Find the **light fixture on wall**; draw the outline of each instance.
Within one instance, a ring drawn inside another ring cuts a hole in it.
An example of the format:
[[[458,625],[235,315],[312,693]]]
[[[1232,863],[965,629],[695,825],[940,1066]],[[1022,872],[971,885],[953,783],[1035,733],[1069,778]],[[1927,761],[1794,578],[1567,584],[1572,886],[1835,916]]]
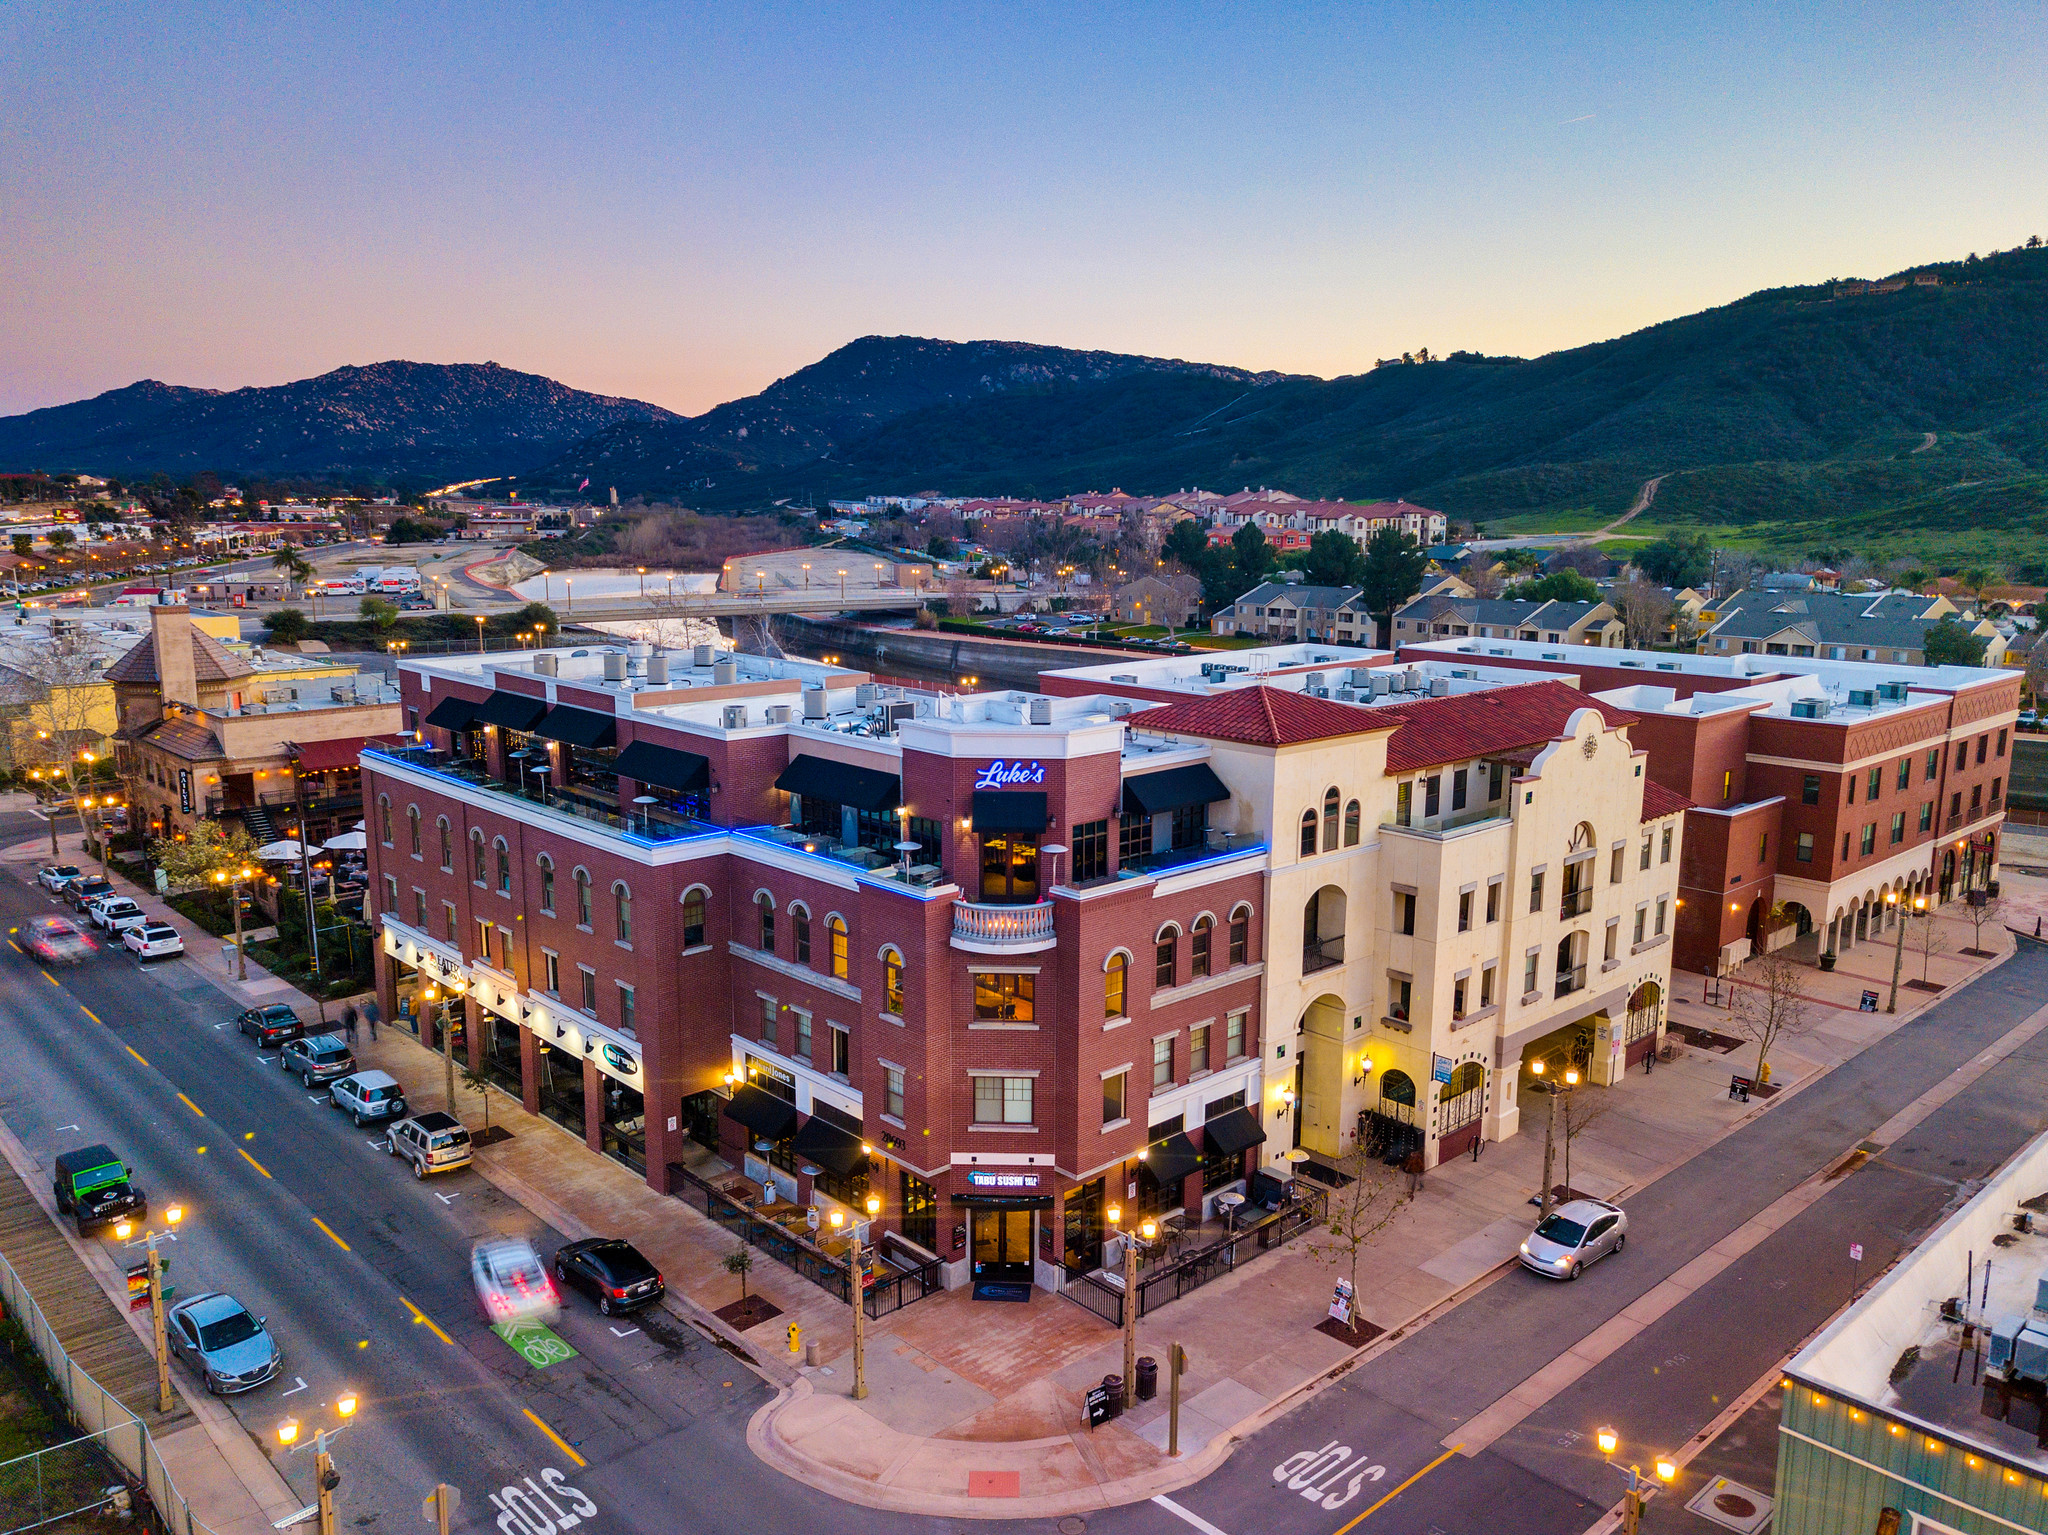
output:
[[[1295,1099],[1295,1094],[1291,1088],[1283,1088],[1279,1095],[1279,1105],[1275,1112],[1277,1118],[1284,1118]]]

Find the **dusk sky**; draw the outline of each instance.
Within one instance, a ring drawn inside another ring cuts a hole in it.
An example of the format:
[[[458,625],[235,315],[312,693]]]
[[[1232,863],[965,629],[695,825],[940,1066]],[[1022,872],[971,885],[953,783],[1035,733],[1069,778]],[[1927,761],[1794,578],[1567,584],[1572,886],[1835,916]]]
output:
[[[0,413],[57,403],[148,377],[228,389],[389,358],[496,362],[691,412],[755,390],[863,333],[1014,339],[1333,375],[1416,346],[1530,354],[1601,339],[1769,286],[1888,271],[2048,235],[2048,40],[2037,0],[1975,5],[762,5],[78,5],[19,0],[0,9],[0,209]]]

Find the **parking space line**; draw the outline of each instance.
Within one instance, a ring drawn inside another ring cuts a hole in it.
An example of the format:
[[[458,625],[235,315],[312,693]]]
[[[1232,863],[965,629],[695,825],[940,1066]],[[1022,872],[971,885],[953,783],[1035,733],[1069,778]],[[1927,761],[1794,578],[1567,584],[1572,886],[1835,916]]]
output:
[[[346,1242],[342,1239],[323,1221],[318,1216],[312,1217],[314,1224],[333,1240],[343,1251],[348,1252],[352,1250]]]
[[[80,1004],[80,1010],[90,1019],[96,1024],[102,1024],[102,1020],[90,1009]]]
[[[149,1062],[130,1046],[124,1045],[124,1049],[135,1059],[141,1064],[148,1068]]]
[[[446,1345],[453,1347],[453,1339],[429,1317],[401,1293],[400,1299],[412,1314],[416,1325],[425,1325]]]
[[[237,1147],[238,1154],[242,1155],[251,1166],[267,1179],[273,1176],[243,1148]]]
[[[206,1117],[203,1110],[185,1094],[179,1092],[175,1095],[196,1115],[200,1117]]]
[[[569,1458],[579,1467],[587,1466],[587,1461],[544,1421],[529,1408],[522,1408],[524,1414]]]

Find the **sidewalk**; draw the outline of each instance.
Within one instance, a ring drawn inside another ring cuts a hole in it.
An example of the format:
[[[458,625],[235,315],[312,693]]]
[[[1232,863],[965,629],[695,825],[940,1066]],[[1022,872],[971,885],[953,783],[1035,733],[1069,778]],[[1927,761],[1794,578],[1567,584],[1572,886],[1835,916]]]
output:
[[[1163,1359],[1171,1340],[1188,1347],[1178,1459],[1165,1457],[1165,1394],[1091,1433],[1083,1425],[1082,1394],[1122,1364],[1119,1332],[1073,1301],[1035,1290],[1028,1305],[973,1302],[965,1290],[939,1293],[868,1325],[866,1401],[850,1399],[851,1308],[760,1253],[747,1285],[783,1313],[739,1335],[709,1314],[741,1293],[722,1263],[736,1239],[494,1088],[488,1118],[512,1137],[477,1152],[478,1173],[567,1235],[624,1235],[644,1250],[669,1280],[669,1308],[749,1361],[782,1391],[749,1424],[754,1452],[790,1476],[857,1504],[956,1517],[1052,1517],[1141,1499],[1197,1480],[1225,1458],[1235,1442],[1505,1271],[1530,1223],[1544,1146],[1540,1128],[1439,1168],[1359,1265],[1363,1312],[1387,1333],[1361,1351],[1319,1332],[1338,1270],[1296,1244],[1259,1257],[1139,1322],[1139,1352]],[[1806,972],[1813,1028],[1779,1040],[1771,1055],[1773,1095],[1744,1104],[1728,1098],[1728,1077],[1753,1074],[1755,1045],[1681,1047],[1678,1058],[1597,1093],[1600,1110],[1570,1146],[1570,1184],[1592,1194],[1621,1198],[1690,1158],[1915,1016],[1939,995],[1901,986],[1898,1014],[1860,1012],[1862,991],[1889,992],[1893,948],[1876,938],[1847,954],[1834,972]],[[419,1109],[443,1106],[443,1064],[410,1034],[386,1026],[377,1042],[359,1039],[358,1058],[395,1074]],[[1997,920],[1984,925],[1985,959],[1965,956],[1972,928],[1956,906],[1937,916],[1949,950],[1924,961],[1930,983],[1949,988],[2008,958],[2014,942]],[[1740,1035],[1725,1007],[1704,1003],[1705,977],[1674,974],[1671,1022],[1725,1036]],[[189,959],[230,997],[312,1004],[269,977],[242,986],[222,976],[216,942],[193,934]],[[2006,875],[2007,913],[2048,902],[2048,880]],[[457,1077],[455,1110],[475,1129],[484,1123],[483,1101]],[[820,1353],[815,1369],[787,1351],[784,1329],[793,1321]],[[7,850],[0,862],[34,862],[48,842]],[[1909,950],[1903,975],[1920,975],[1923,959]]]

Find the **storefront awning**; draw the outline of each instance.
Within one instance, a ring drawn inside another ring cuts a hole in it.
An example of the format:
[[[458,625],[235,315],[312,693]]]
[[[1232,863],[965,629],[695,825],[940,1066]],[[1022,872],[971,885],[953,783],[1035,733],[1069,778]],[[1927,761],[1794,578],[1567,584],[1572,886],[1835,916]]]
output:
[[[1264,1143],[1267,1134],[1248,1107],[1238,1107],[1207,1121],[1204,1127],[1206,1145],[1210,1153],[1234,1154]]]
[[[1207,763],[1196,763],[1124,780],[1122,814],[1163,814],[1189,805],[1210,803],[1230,799],[1230,792]]]
[[[709,760],[704,756],[643,741],[633,741],[623,749],[613,766],[619,776],[681,793],[693,793],[707,788],[709,783]]]
[[[1027,1195],[1017,1196],[988,1194],[977,1192],[954,1192],[951,1197],[951,1203],[957,1206],[988,1209],[1052,1209],[1056,1203],[1051,1195]]]
[[[801,753],[792,760],[775,782],[774,787],[788,793],[852,806],[860,810],[880,812],[896,809],[900,799],[899,776]]]
[[[787,1138],[795,1128],[797,1112],[793,1105],[762,1090],[745,1084],[738,1084],[724,1112],[725,1116],[733,1118],[762,1139],[777,1141]]]
[[[287,744],[299,773],[318,773],[358,767],[360,754],[366,744],[389,745],[402,741],[401,737],[350,737],[334,740]]]
[[[548,707],[545,700],[497,689],[475,709],[474,723],[492,725],[516,731],[530,731],[546,712]]]
[[[567,706],[557,706],[548,712],[533,729],[533,734],[572,746],[591,748],[607,747],[616,744],[616,721],[614,716],[595,711]]]
[[[1200,1168],[1201,1158],[1188,1135],[1183,1130],[1146,1149],[1146,1165],[1163,1188],[1169,1188]]]
[[[1048,824],[1047,795],[1038,791],[978,791],[973,794],[972,823],[975,833],[1006,832],[1042,832]]]
[[[798,1129],[791,1151],[800,1160],[808,1159],[842,1178],[851,1178],[866,1165],[867,1158],[858,1137],[818,1116],[813,1116]]]
[[[480,705],[474,701],[449,695],[440,700],[426,717],[424,723],[428,726],[456,731],[468,730],[475,721]]]

